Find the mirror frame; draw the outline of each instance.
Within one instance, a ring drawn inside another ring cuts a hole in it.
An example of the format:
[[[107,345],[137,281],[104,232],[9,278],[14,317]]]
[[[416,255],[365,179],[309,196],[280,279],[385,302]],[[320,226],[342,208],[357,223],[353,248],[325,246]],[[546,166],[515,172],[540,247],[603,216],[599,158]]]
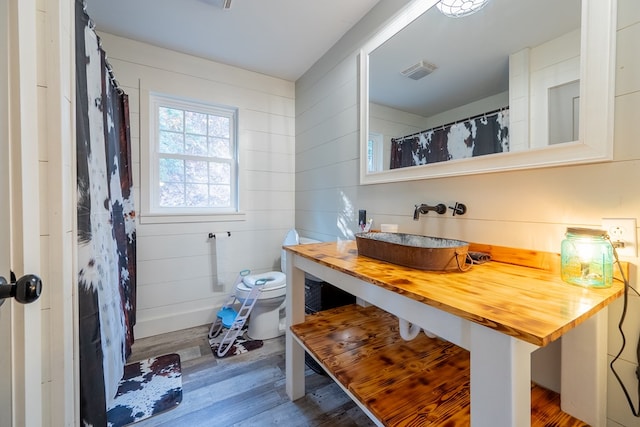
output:
[[[582,0],[581,20],[580,105],[579,141],[570,142],[524,151],[502,153],[369,173],[367,169],[367,146],[369,123],[369,54],[436,4],[439,0],[414,0],[393,17],[369,40],[364,44],[359,53],[360,135],[360,184],[373,184],[486,173],[502,171],[538,168],[609,161],[613,159],[613,135],[617,0]]]

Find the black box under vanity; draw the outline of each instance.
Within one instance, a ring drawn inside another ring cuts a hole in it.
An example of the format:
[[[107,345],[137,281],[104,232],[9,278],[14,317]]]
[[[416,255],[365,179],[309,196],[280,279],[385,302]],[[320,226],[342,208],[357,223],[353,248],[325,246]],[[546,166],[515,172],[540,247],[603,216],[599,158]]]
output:
[[[355,296],[315,277],[305,273],[305,314],[312,314],[317,312],[350,304],[355,303]]]

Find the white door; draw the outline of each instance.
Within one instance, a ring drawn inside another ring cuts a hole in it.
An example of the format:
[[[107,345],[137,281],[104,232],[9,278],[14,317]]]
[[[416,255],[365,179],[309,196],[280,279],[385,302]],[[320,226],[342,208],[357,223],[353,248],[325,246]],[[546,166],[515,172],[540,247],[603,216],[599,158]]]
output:
[[[9,78],[8,73],[8,33],[7,4],[6,0],[0,0],[0,199],[5,208],[0,208],[0,275],[10,280],[9,271],[10,256],[9,251],[10,246],[9,223],[9,209],[6,209],[9,199],[9,177],[8,93]],[[12,426],[12,397],[11,370],[7,368],[12,366],[11,357],[11,304],[7,302],[0,306],[0,366],[6,368],[0,370],[0,426]]]
[[[38,139],[37,129],[33,122],[33,111],[37,111],[36,42],[36,0],[0,0],[0,275],[10,282],[10,267],[18,272],[39,273],[40,264],[39,227],[23,227],[23,224],[38,224],[39,205],[35,202],[39,198],[38,179],[38,159],[36,150]],[[31,427],[42,426],[42,386],[41,309],[39,304],[22,305],[16,303],[14,299],[6,299],[0,308],[0,402],[0,427]]]
[[[8,96],[9,79],[8,72],[8,13],[6,1],[0,0],[0,200],[9,202],[9,120],[8,111],[9,107]],[[12,324],[10,303],[5,303],[0,308],[0,366],[12,367],[11,354],[11,338]],[[0,369],[0,426],[12,426],[12,382],[11,369]],[[0,209],[0,275],[10,280],[10,236],[9,209]]]

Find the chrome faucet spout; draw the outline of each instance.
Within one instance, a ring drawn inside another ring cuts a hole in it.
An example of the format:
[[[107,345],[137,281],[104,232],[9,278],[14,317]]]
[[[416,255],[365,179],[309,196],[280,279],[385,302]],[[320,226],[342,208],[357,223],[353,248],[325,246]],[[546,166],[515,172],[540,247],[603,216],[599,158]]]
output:
[[[413,217],[414,221],[418,221],[420,214],[426,214],[430,211],[433,211],[439,214],[444,214],[448,208],[443,204],[442,203],[432,206],[425,204],[415,205],[415,208]]]

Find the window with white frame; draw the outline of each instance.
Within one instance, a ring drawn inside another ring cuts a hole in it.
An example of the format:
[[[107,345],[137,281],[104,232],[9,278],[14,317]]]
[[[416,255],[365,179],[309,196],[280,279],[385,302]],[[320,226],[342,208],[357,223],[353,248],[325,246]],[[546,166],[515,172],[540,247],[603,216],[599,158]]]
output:
[[[238,211],[237,182],[237,148],[236,135],[237,109],[216,105],[212,105],[150,93],[149,136],[150,159],[149,164],[149,213],[170,215],[181,214],[202,214],[233,213]]]
[[[367,143],[367,154],[368,172],[377,172],[383,170],[383,135],[379,133],[370,131]]]

